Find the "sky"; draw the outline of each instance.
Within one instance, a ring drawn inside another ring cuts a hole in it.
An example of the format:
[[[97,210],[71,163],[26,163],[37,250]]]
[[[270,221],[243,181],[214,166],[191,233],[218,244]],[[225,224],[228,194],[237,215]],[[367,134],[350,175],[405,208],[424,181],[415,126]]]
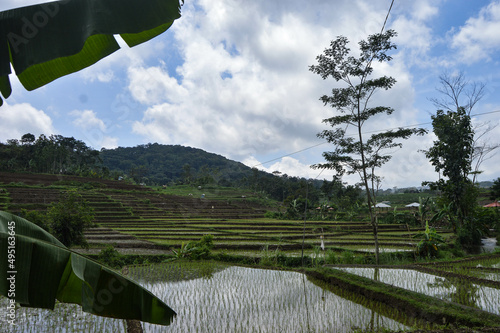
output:
[[[24,133],[71,136],[85,142],[94,149],[128,147],[154,142],[199,148],[269,172],[277,171],[292,176],[332,180],[333,171],[312,169],[310,165],[325,162],[321,154],[334,148],[316,134],[330,127],[321,120],[339,114],[337,110],[323,104],[318,98],[343,85],[331,79],[323,79],[309,70],[309,66],[316,64],[316,58],[338,36],[347,36],[351,50],[355,51],[359,41],[381,30],[392,0],[251,0],[186,0],[181,10],[182,16],[164,34],[131,49],[119,39],[121,49],[91,67],[59,79],[35,91],[26,91],[14,75],[10,76],[14,91],[0,109],[0,142],[20,138]],[[365,125],[366,132],[416,125],[428,129],[430,134],[403,141],[403,147],[388,152],[393,158],[376,173],[382,177],[381,188],[420,186],[422,181],[435,181],[439,176],[421,151],[431,147],[435,137],[432,132],[431,117],[438,110],[429,99],[443,97],[437,90],[440,85],[439,77],[445,74],[452,77],[460,72],[469,83],[485,83],[484,96],[472,111],[474,126],[492,126],[491,131],[480,140],[488,144],[500,142],[500,98],[500,0],[430,0],[408,1],[395,0],[386,25],[386,29],[393,29],[399,34],[393,40],[398,49],[391,52],[392,62],[374,65],[374,74],[393,76],[397,82],[393,89],[375,94],[372,105],[383,105],[396,109],[391,116],[378,116]],[[485,181],[500,178],[500,153],[490,155],[481,165],[479,180]],[[43,2],[36,0],[1,0],[0,11]],[[348,184],[359,182],[358,176],[343,177]]]

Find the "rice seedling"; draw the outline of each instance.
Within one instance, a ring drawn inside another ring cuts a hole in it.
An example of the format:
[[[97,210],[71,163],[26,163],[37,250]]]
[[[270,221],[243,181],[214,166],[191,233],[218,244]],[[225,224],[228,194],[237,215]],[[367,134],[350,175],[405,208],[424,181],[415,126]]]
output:
[[[323,332],[327,331],[350,332],[353,327],[388,327],[392,329],[401,329],[405,326],[391,319],[382,316],[375,323],[372,310],[338,296],[308,281],[303,274],[295,272],[255,269],[239,267],[229,267],[213,274],[212,278],[173,282],[151,282],[146,274],[138,281],[163,299],[168,300],[178,313],[178,317],[169,328],[170,332],[284,332]],[[149,332],[161,332],[161,327],[145,324],[145,330]],[[164,265],[153,268],[162,270],[169,269]]]
[[[416,292],[465,305],[475,307],[485,311],[500,315],[500,290],[493,288],[472,283],[465,279],[443,278],[438,276],[409,269],[364,268],[354,267],[338,267],[337,269],[399,287]]]
[[[295,272],[257,269],[227,266],[216,262],[191,262],[178,261],[164,264],[129,267],[129,275],[168,303],[179,313],[173,323],[167,328],[168,332],[320,332],[333,331],[346,333],[358,328],[373,328],[406,329],[406,326],[381,314],[375,309],[371,309],[341,297],[322,287],[311,283],[303,274]],[[126,328],[123,320],[118,320],[94,316],[81,312],[77,306],[58,304],[55,311],[23,308],[18,310],[18,324],[13,332],[124,332]],[[166,327],[142,323],[145,332],[164,332]],[[7,299],[3,298],[0,302],[2,312],[6,307]]]

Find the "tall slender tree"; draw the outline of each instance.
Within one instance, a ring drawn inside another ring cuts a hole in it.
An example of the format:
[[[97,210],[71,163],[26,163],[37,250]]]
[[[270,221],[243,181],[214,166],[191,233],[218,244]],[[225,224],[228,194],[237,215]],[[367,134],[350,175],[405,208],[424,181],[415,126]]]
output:
[[[409,138],[412,134],[424,134],[426,130],[418,129],[402,128],[380,132],[367,136],[363,131],[368,120],[380,115],[390,115],[394,112],[394,108],[383,106],[372,106],[372,98],[377,91],[391,89],[396,82],[394,78],[386,76],[372,78],[374,61],[387,62],[392,59],[388,52],[397,47],[390,40],[397,34],[393,29],[382,33],[371,35],[365,40],[359,42],[360,53],[358,57],[353,56],[347,46],[348,38],[341,36],[332,41],[329,48],[316,58],[318,64],[310,66],[310,70],[325,79],[332,78],[336,81],[345,83],[345,87],[332,89],[331,95],[325,95],[320,98],[323,103],[341,112],[322,121],[328,124],[334,129],[323,131],[317,135],[335,146],[333,151],[322,153],[327,163],[317,164],[312,168],[323,168],[335,170],[340,177],[344,174],[359,174],[366,196],[370,218],[374,236],[376,261],[379,262],[378,232],[378,223],[374,206],[376,202],[374,186],[380,178],[375,174],[375,170],[390,160],[391,156],[382,154],[385,150],[403,146],[396,140]],[[356,135],[350,135],[347,131],[351,126],[355,131]]]

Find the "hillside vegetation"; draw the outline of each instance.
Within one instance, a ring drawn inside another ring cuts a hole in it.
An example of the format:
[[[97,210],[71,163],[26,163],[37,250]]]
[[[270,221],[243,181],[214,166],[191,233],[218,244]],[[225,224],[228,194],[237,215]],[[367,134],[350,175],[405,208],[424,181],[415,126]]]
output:
[[[81,141],[73,138],[54,135],[47,137],[42,135],[38,138],[28,132],[20,140],[12,139],[0,144],[0,171],[59,174],[110,179],[123,179],[152,186],[173,185],[190,185],[195,186],[212,185],[239,188],[267,194],[276,200],[283,200],[290,196],[295,198],[306,192],[306,182],[304,178],[292,177],[285,174],[272,174],[258,170],[216,154],[206,152],[200,149],[175,145],[148,144],[124,148],[94,150]],[[309,189],[310,197],[315,200],[319,198],[319,187],[323,184],[321,180],[310,181],[312,185]]]
[[[44,211],[71,189],[76,189],[87,202],[89,207],[94,210],[96,227],[85,232],[92,254],[110,244],[126,253],[149,253],[149,249],[155,253],[181,247],[183,243],[200,239],[203,235],[210,234],[214,236],[214,249],[261,256],[264,251],[283,251],[296,256],[302,247],[302,238],[309,254],[316,248],[320,248],[322,238],[323,245],[337,251],[369,251],[373,246],[370,225],[364,220],[325,220],[319,215],[307,222],[305,228],[302,220],[284,220],[265,218],[266,212],[274,207],[263,206],[264,200],[253,192],[221,187],[210,187],[204,188],[181,186],[177,192],[171,188],[154,188],[129,184],[125,182],[61,175],[9,173],[0,172],[1,209],[21,215],[26,211]],[[408,226],[404,224],[380,224],[381,246],[387,250],[396,249],[413,249],[418,241],[411,236],[423,230],[420,226]],[[309,214],[319,214],[313,206]]]

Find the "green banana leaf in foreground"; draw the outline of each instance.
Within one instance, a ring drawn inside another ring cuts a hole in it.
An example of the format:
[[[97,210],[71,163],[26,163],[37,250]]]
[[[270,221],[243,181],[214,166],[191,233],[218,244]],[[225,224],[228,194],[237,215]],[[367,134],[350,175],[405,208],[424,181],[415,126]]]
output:
[[[171,323],[176,314],[172,309],[148,291],[134,282],[90,259],[68,249],[54,237],[33,223],[12,214],[0,211],[0,294],[10,298],[9,293],[15,292],[15,301],[22,306],[54,309],[56,299],[62,302],[79,304],[85,312],[107,317],[127,319],[135,319],[155,324],[167,325]],[[15,253],[11,249],[15,242]],[[15,255],[9,258],[8,253]],[[15,285],[11,285],[11,281],[15,281]]]
[[[180,15],[180,0],[60,0],[0,12],[0,91],[5,99],[11,95],[11,87],[9,77],[11,70],[11,63],[20,81],[27,90],[36,89],[60,77],[78,71],[91,65],[120,48],[113,35],[118,33],[130,47],[143,43],[167,30]],[[0,106],[4,102],[0,99]]]

